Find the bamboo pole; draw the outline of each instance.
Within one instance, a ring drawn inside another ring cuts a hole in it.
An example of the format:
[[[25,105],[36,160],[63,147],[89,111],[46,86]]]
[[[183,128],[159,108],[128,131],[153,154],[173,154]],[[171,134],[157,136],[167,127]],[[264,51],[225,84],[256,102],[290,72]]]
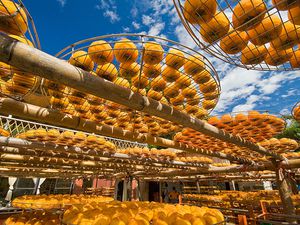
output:
[[[6,148],[0,149],[0,153],[4,153],[24,155],[34,156],[41,157],[56,157],[62,159],[87,160],[106,162],[122,163],[144,165],[150,165],[156,167],[158,165],[157,167],[178,168],[186,169],[188,167],[200,168],[203,164],[200,167],[200,164],[195,165],[182,162],[178,161],[162,161],[149,158],[142,159],[124,154],[118,153],[111,154],[103,152],[90,149],[86,149],[84,150],[78,147],[71,147],[58,145],[51,143],[33,142],[16,138],[6,137],[0,137],[0,146],[7,147],[11,148]],[[33,151],[37,149],[37,152]]]
[[[98,173],[106,172],[113,173],[119,172],[123,172],[127,174],[129,172],[133,172],[137,170],[129,170],[129,168],[117,167],[118,168],[98,167],[92,167],[94,168],[79,166],[75,166],[61,165],[55,164],[43,163],[29,162],[20,160],[16,161],[10,160],[6,160],[8,161],[0,161],[0,167],[7,168],[29,169],[54,169],[63,170],[67,169],[77,171],[81,171],[82,175],[98,175]]]
[[[283,209],[284,214],[290,215],[292,216],[296,215],[295,207],[294,205],[291,197],[293,193],[292,192],[291,186],[288,180],[287,175],[285,171],[285,169],[281,168],[279,164],[278,163],[274,163],[276,167],[276,171],[275,169],[276,175],[276,179],[279,192]],[[292,218],[287,218],[287,221],[291,224],[298,224],[296,219]]]
[[[113,137],[118,138],[125,140],[133,141],[166,147],[178,149],[189,152],[196,153],[204,155],[227,159],[233,162],[237,162],[245,164],[254,164],[254,162],[250,160],[225,154],[219,152],[209,151],[201,149],[196,148],[170,140],[158,137],[154,137],[150,135],[144,135],[131,132],[122,130],[123,129],[106,125],[100,125],[92,121],[73,116],[67,115],[58,111],[52,110],[7,98],[0,98],[0,113],[7,115],[13,115],[18,117],[43,123],[45,123],[77,130],[85,131],[91,133]]]
[[[207,174],[215,175],[213,174],[232,173],[238,173],[243,172],[258,171],[271,170],[275,171],[276,167],[272,162],[265,162],[265,163],[258,165],[249,166],[241,165],[236,166],[220,167],[211,167],[206,170],[201,171],[201,173],[200,173],[196,171],[176,171],[178,172],[171,171],[161,172],[160,174],[152,173],[154,174],[149,174],[146,176],[151,177],[163,176],[167,177],[186,176],[198,175]],[[278,165],[282,168],[291,169],[296,168],[300,168],[300,159],[295,159],[291,160],[278,162],[280,163]],[[143,172],[137,172],[133,175],[138,176],[144,176]]]
[[[110,174],[114,173],[113,169],[102,168],[100,169],[88,170],[84,168],[80,167],[74,167],[70,168],[70,167],[67,168],[63,166],[59,165],[40,164],[38,165],[27,163],[18,163],[4,162],[0,162],[0,165],[1,169],[5,168],[11,170],[9,169],[24,170],[33,170],[37,171],[52,170],[67,171],[67,173],[71,173],[70,171],[72,171],[72,173],[76,173],[83,175],[99,175],[99,173],[106,173]],[[30,174],[32,173],[27,173],[28,176],[32,175]],[[2,175],[2,170],[1,173]]]
[[[95,163],[95,164],[100,163],[111,163],[111,165],[130,165],[135,164],[133,165],[149,166],[155,168],[174,168],[183,170],[187,170],[191,167],[187,166],[177,165],[172,165],[172,163],[161,163],[151,162],[141,161],[137,159],[133,160],[132,159],[110,158],[106,158],[102,159],[102,157],[99,158],[89,157],[86,155],[83,156],[66,153],[67,154],[53,154],[50,152],[46,152],[40,151],[36,152],[32,151],[29,151],[25,149],[12,149],[14,150],[6,149],[1,149],[0,154],[3,153],[5,154],[27,156],[37,158],[44,158],[51,159],[51,158],[63,160],[71,160],[77,163],[81,162],[88,161]],[[193,166],[194,170],[200,170],[204,167],[197,167]]]
[[[215,181],[219,182],[236,181],[254,181],[252,182],[264,180],[270,180],[272,181],[276,179],[276,176],[263,176],[259,178],[255,178],[242,176],[233,176],[227,177],[225,176],[221,178],[216,178],[212,176],[206,176],[208,177],[202,176],[204,177],[199,177],[199,175],[193,175],[191,176],[182,176],[167,178],[169,177],[154,177],[156,178],[150,177],[140,177],[140,179],[145,180],[158,180],[162,181],[167,180],[173,179],[171,180],[185,181],[189,182],[194,181],[196,182],[196,187],[197,185],[197,181]],[[199,190],[197,187],[197,191]],[[159,173],[158,176],[160,176]]]
[[[47,164],[53,166],[57,166],[55,165],[62,166],[76,168],[82,168],[93,171],[95,169],[100,169],[104,168],[109,169],[125,169],[129,171],[127,172],[133,171],[144,170],[144,168],[139,165],[132,165],[117,163],[96,162],[94,161],[72,160],[50,157],[42,158],[44,157],[35,157],[23,155],[5,154],[7,153],[3,154],[0,154],[0,162],[3,163],[3,162],[8,163],[24,163],[39,166],[37,167],[42,167]],[[153,169],[155,169],[151,166],[147,166],[149,167]]]
[[[251,150],[267,156],[271,156],[276,159],[282,159],[281,155],[268,151],[260,146],[236,136],[232,135],[217,128],[201,120],[192,117],[173,108],[150,98],[145,97],[138,93],[134,93],[130,89],[122,87],[98,77],[92,75],[85,71],[73,66],[66,62],[25,44],[19,42],[3,34],[0,34],[0,60],[25,71],[39,76],[71,87],[79,90],[117,103],[139,111],[140,111],[177,123],[218,139],[234,144],[241,147],[245,147]]]

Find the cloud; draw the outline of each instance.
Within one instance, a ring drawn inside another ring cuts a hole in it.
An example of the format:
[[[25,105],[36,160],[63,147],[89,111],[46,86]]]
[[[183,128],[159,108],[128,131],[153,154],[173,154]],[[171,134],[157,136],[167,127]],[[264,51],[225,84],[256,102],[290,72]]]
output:
[[[229,109],[242,100],[246,100],[250,96],[256,91],[256,86],[260,81],[263,73],[258,71],[251,71],[243,69],[238,67],[226,72],[226,75],[223,76],[220,82],[221,84],[221,93],[219,101],[215,110],[217,112],[223,112]],[[253,95],[245,104],[233,109],[233,111],[249,108],[253,108],[255,105],[254,103],[257,97],[257,96]]]
[[[133,17],[137,17],[138,13],[138,10],[136,6],[134,5],[131,10],[130,13],[131,11],[131,16]]]
[[[279,99],[273,95],[281,89],[287,83],[300,78],[300,74],[298,71],[282,72],[275,71],[271,72],[266,72],[251,70],[246,70],[242,68],[234,68],[230,67],[232,68],[228,71],[220,73],[221,79],[221,93],[219,101],[215,110],[215,112],[223,113],[225,111],[229,111],[232,107],[232,111],[250,110],[256,107],[260,106],[265,108],[270,107],[275,108],[271,111],[279,111],[279,109],[275,109],[279,105],[280,99],[278,102],[272,101],[271,105],[266,104],[262,105],[263,101],[264,103],[272,99]],[[298,94],[294,91],[291,91],[286,94],[287,97],[291,95]],[[286,102],[280,104],[282,107],[286,106],[287,102]],[[215,69],[219,70],[220,65]]]
[[[123,31],[126,32],[130,32],[130,28],[128,27],[123,27]]]
[[[95,7],[99,10],[102,10],[103,12],[103,16],[109,18],[109,19],[111,23],[116,23],[114,22],[120,21],[120,18],[117,12],[117,8],[116,4],[114,0],[100,0],[98,4],[97,3]]]
[[[58,3],[63,7],[64,7],[67,1],[68,0],[57,0]]]
[[[271,72],[269,77],[265,79],[260,82],[259,87],[261,92],[265,94],[271,94],[273,93],[280,88],[282,84],[288,81],[298,78],[300,78],[300,73],[296,71],[294,72]]]
[[[155,22],[155,20],[151,17],[147,15],[143,15],[142,18],[142,23],[147,26],[149,26]]]
[[[157,23],[153,25],[148,32],[149,35],[152,36],[158,36],[164,28],[165,27],[165,23]]]
[[[242,88],[252,85],[258,82],[262,76],[262,72],[256,71],[244,70],[246,69],[240,68],[239,67],[230,71],[221,81],[222,92],[225,92]]]
[[[257,104],[255,103],[258,102],[260,100],[260,96],[256,95],[250,95],[247,99],[246,103],[245,104],[241,104],[236,106],[232,109],[232,112],[237,112],[248,111],[254,109]]]
[[[243,112],[253,110],[256,105],[257,104],[240,104],[242,105],[238,105],[233,108],[232,112]]]
[[[103,15],[104,15],[104,16],[109,18],[111,23],[116,23],[114,22],[120,21],[120,18],[118,14],[114,11],[110,10],[106,10]]]
[[[133,27],[138,30],[139,28],[140,30],[140,24],[134,21],[133,20],[132,25]]]
[[[288,93],[281,96],[281,97],[285,98],[295,95],[299,95],[299,91],[295,89],[290,89],[292,90],[288,90],[287,92]]]
[[[286,115],[290,114],[290,110],[286,109],[288,108],[283,108],[285,109],[280,110],[280,114],[282,115]]]
[[[179,24],[181,25],[177,25],[175,29],[175,35],[176,35],[179,42],[180,43],[193,49],[197,47],[196,43],[193,40],[186,30],[183,25]]]

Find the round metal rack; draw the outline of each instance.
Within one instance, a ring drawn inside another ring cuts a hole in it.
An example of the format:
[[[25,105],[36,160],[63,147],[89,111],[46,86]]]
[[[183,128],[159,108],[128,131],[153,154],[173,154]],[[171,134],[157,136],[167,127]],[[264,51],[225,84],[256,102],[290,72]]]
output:
[[[276,70],[280,71],[299,70],[300,66],[299,55],[300,51],[299,46],[300,41],[299,6],[297,1],[282,1],[274,0],[270,1],[262,0],[243,0],[239,1],[233,0],[227,0],[223,1],[219,0],[200,1],[190,0],[173,0],[176,9],[184,27],[195,43],[203,50],[213,56],[223,61],[233,65],[248,69],[266,71]]]
[[[5,33],[16,40],[28,45],[36,48],[41,49],[40,43],[36,28],[32,17],[27,9],[21,0],[10,1],[0,0],[0,15],[1,19],[0,28],[0,32]],[[30,74],[1,62],[0,65],[0,95],[3,96],[13,98],[19,100],[23,100],[27,96],[36,91],[40,84],[40,78],[32,74]]]
[[[296,121],[300,123],[300,101],[296,103],[292,109],[291,114],[294,118]]]
[[[154,99],[199,118],[203,118],[211,112],[217,103],[220,95],[220,82],[216,71],[207,58],[192,49],[173,41],[158,37],[138,34],[113,34],[88,39],[77,42],[61,50],[56,56],[62,59],[67,60],[72,64],[118,85],[129,88],[133,91]],[[43,92],[50,97],[50,107],[69,114],[93,120],[100,123],[120,127],[126,130],[142,133],[149,133],[155,136],[162,136],[180,130],[181,126],[156,117],[152,117],[148,115],[114,103],[78,91],[43,79]]]

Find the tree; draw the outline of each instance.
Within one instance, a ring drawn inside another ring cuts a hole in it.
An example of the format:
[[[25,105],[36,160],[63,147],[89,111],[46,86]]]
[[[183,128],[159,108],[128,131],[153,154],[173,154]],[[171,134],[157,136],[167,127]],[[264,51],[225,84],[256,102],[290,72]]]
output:
[[[298,142],[300,142],[300,125],[297,121],[290,117],[283,116],[283,118],[287,119],[287,126],[281,134],[277,135],[277,138],[288,138],[296,140]],[[300,148],[299,148],[295,151],[300,151]]]

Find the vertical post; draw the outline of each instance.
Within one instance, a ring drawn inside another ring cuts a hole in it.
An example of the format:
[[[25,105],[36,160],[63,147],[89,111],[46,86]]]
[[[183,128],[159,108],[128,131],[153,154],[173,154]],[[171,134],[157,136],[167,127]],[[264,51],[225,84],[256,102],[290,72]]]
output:
[[[234,180],[231,181],[233,189],[235,191],[236,191],[235,182]]]
[[[118,185],[120,181],[116,178],[114,185],[114,200],[117,200],[118,192]]]
[[[275,162],[276,168],[275,170],[276,174],[276,179],[279,192],[281,200],[283,207],[284,214],[291,215],[296,215],[295,210],[295,208],[293,204],[291,196],[292,196],[292,191],[291,186],[288,181],[287,175],[285,169],[279,167],[279,164]],[[288,222],[292,224],[297,224],[297,220],[291,218],[287,218]]]
[[[34,183],[35,183],[35,185],[33,193],[35,195],[39,194],[37,193],[38,191],[40,180],[40,178],[34,178],[36,179]]]
[[[55,180],[54,193],[55,194],[57,194],[56,191],[58,179],[57,177]]]
[[[74,184],[74,182],[76,181],[72,180],[70,186],[70,188],[69,193],[72,194],[73,194]]]
[[[127,201],[127,192],[128,194],[127,188],[128,190],[127,185],[127,178],[124,178],[123,185],[123,190],[122,201]]]
[[[163,202],[162,197],[162,183],[163,182],[159,181],[159,200],[161,204]]]
[[[141,180],[137,179],[137,192],[138,200],[141,201],[142,201],[141,193],[140,188],[140,181]]]
[[[244,215],[238,215],[238,224],[241,225],[248,225],[247,221],[247,217]]]
[[[271,181],[263,181],[264,190],[273,190]]]
[[[200,195],[200,187],[199,180],[196,181],[197,189],[197,191]]]
[[[130,175],[128,183],[129,185],[129,189],[127,189],[127,193],[129,191],[128,201],[132,201],[133,197],[133,177],[131,176]]]

